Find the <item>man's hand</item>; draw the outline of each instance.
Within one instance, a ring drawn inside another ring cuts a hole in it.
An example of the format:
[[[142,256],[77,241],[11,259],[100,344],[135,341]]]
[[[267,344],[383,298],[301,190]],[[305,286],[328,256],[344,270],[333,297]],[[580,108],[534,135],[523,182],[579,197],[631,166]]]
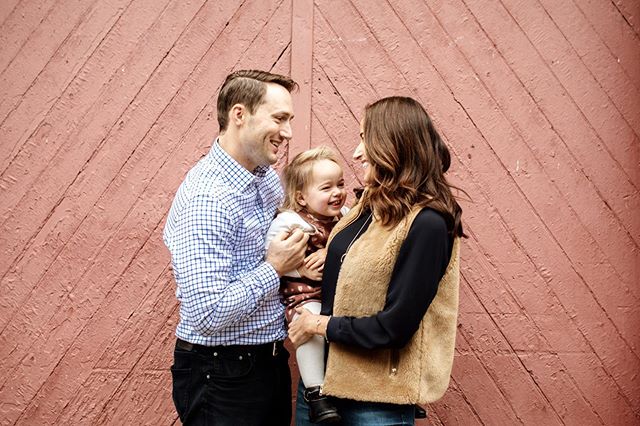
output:
[[[298,228],[291,231],[284,231],[276,235],[271,242],[264,259],[273,266],[279,276],[283,276],[287,272],[294,270],[300,266],[303,262],[307,243],[309,236]]]

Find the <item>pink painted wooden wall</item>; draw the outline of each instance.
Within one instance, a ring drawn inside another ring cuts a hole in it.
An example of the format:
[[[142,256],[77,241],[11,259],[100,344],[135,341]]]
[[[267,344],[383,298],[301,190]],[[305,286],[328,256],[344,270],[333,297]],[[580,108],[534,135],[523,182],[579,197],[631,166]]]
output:
[[[179,424],[171,402],[169,373],[177,314],[175,287],[161,233],[173,195],[187,170],[207,151],[217,131],[214,96],[230,70],[253,67],[291,74],[303,85],[295,98],[297,117],[289,155],[319,144],[330,144],[342,152],[349,187],[357,186],[360,172],[350,158],[358,138],[358,122],[365,104],[385,95],[413,95],[426,106],[453,152],[450,180],[472,195],[462,202],[469,240],[464,241],[460,311],[456,356],[450,388],[442,400],[429,406],[431,420],[419,424],[466,425],[628,425],[640,423],[640,194],[640,2],[636,0],[246,0],[3,0],[0,4],[0,384],[0,424]]]

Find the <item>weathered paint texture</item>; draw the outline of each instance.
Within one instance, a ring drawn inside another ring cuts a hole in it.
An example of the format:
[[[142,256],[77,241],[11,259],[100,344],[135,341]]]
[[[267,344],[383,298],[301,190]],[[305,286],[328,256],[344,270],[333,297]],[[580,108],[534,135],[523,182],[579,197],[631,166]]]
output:
[[[431,424],[640,425],[640,166],[640,2],[636,0],[238,0],[5,0],[0,3],[0,389],[0,424],[179,424],[171,400],[170,366],[178,313],[168,255],[160,236],[173,195],[187,170],[208,150],[217,131],[215,97],[223,78],[233,69],[258,68],[292,74],[302,85],[294,100],[297,107],[293,141],[276,166],[281,167],[292,154],[320,144],[332,145],[342,153],[348,187],[359,186],[361,171],[351,158],[364,105],[380,97],[395,94],[414,96],[426,106],[453,153],[449,180],[469,192],[461,201],[468,239],[463,242],[461,300],[456,356],[450,388],[442,400],[429,406]]]

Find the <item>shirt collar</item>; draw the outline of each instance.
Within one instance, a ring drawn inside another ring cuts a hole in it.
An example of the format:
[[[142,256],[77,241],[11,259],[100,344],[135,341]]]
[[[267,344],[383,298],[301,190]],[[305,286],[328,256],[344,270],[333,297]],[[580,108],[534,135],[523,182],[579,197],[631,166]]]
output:
[[[209,154],[214,161],[219,164],[224,171],[223,178],[229,182],[238,185],[239,189],[242,190],[246,189],[251,183],[259,183],[265,176],[270,166],[260,166],[254,169],[253,173],[249,171],[229,155],[220,145],[218,139],[216,139]]]

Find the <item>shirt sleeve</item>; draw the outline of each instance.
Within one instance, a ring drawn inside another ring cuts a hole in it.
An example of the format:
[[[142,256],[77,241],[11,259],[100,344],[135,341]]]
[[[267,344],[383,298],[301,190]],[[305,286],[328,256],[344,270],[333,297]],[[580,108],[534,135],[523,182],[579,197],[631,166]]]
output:
[[[400,348],[405,346],[417,330],[421,321],[437,292],[439,283],[445,272],[450,259],[452,243],[444,218],[433,210],[425,209],[416,218],[401,248],[392,274],[385,305],[382,311],[367,317],[331,317],[327,330],[327,339],[331,342],[337,342],[367,349],[382,348]]]
[[[185,320],[191,322],[194,329],[205,336],[211,335],[232,324],[249,316],[258,309],[265,297],[277,293],[279,285],[279,278],[272,266],[263,261],[250,271],[232,280],[232,265],[236,232],[241,221],[231,206],[213,197],[205,196],[197,196],[189,201],[176,225],[172,254],[173,266],[179,289],[179,297]]]

